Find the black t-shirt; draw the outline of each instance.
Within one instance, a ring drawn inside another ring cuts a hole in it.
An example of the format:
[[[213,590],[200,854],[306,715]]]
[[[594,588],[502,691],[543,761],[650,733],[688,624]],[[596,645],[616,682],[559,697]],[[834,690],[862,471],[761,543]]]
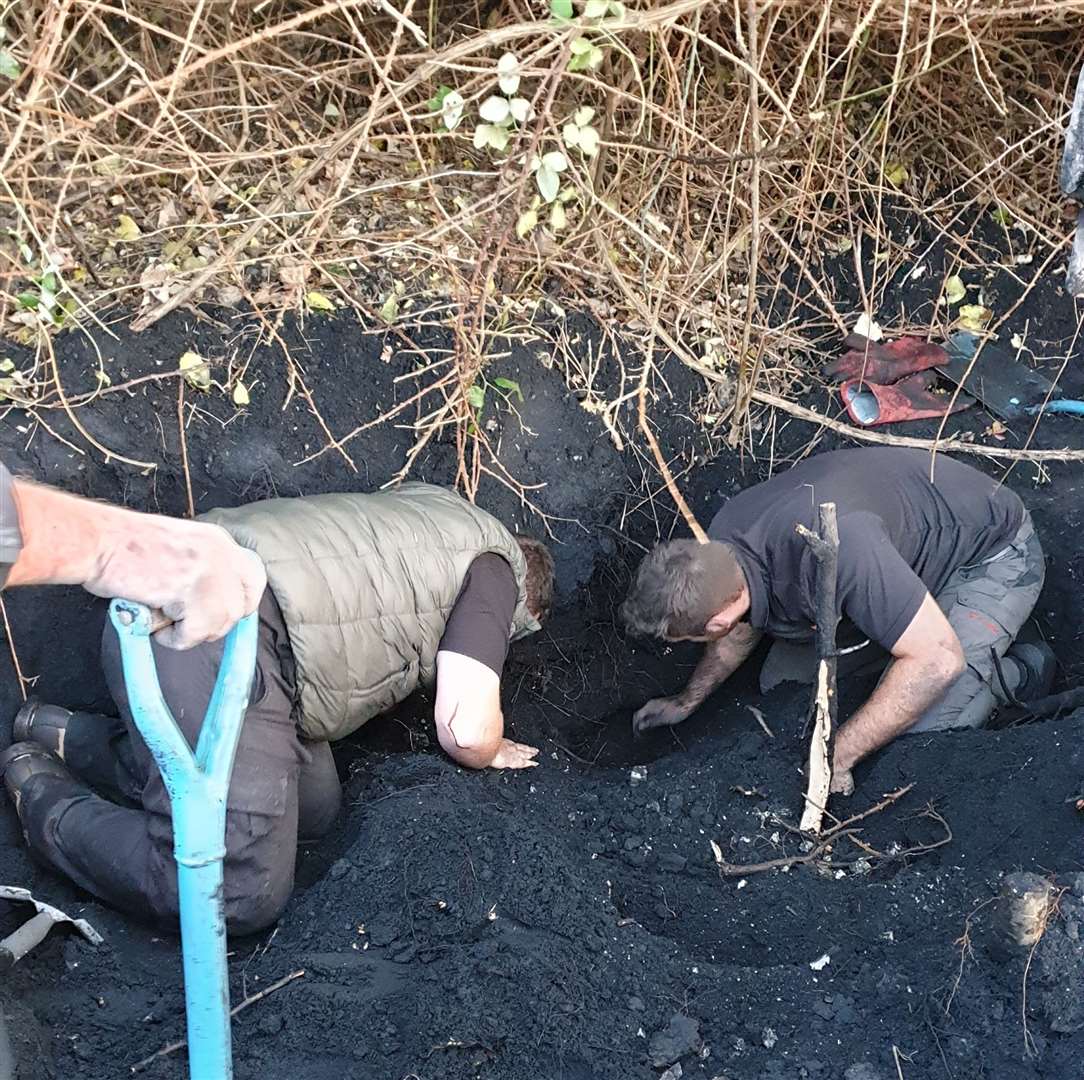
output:
[[[507,654],[518,593],[514,573],[506,560],[492,552],[475,557],[469,568],[447,624],[438,649],[467,656],[487,666],[500,676]]]
[[[816,529],[818,504],[835,502],[840,538],[837,596],[840,612],[868,637],[890,651],[909,624],[928,591],[936,596],[954,570],[981,560],[1008,544],[1022,523],[1024,508],[1018,496],[973,468],[939,454],[930,482],[931,456],[923,450],[879,447],[836,451],[818,455],[728,500],[707,529],[710,538],[732,545],[747,580],[750,596],[749,623],[779,639],[808,640],[814,634],[816,565],[808,546],[796,532],[797,523]]]

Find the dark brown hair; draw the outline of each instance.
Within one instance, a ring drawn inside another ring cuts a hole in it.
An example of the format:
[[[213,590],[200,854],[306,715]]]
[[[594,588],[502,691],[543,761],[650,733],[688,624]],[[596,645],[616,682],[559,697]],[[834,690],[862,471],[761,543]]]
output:
[[[516,540],[526,561],[526,597],[527,607],[540,623],[549,615],[552,604],[554,587],[554,561],[546,545],[532,538],[517,535]]]
[[[710,619],[740,595],[745,581],[742,572],[730,546],[716,542],[701,544],[694,540],[677,540],[657,545],[641,562],[621,609],[621,615],[627,629],[634,634],[667,638],[696,637],[703,635]]]

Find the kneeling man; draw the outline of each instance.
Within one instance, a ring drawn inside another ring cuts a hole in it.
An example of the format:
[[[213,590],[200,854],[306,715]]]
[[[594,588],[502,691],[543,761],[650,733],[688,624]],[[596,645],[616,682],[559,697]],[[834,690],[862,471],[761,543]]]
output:
[[[684,539],[658,545],[641,563],[621,612],[630,630],[667,639],[704,641],[707,647],[686,688],[675,697],[651,700],[633,716],[636,731],[682,722],[751,654],[764,632],[777,640],[764,668],[793,668],[794,644],[813,641],[817,565],[795,525],[816,528],[819,503],[836,503],[839,532],[837,603],[842,617],[895,658],[870,699],[839,730],[835,744],[834,791],[849,792],[853,765],[904,732],[983,726],[1000,700],[1029,700],[1049,692],[1054,658],[1047,647],[1012,643],[1038,599],[1044,581],[1044,557],[1029,515],[1018,496],[976,470],[945,456],[932,457],[922,450],[880,447],[842,450],[818,455],[728,500],[708,528],[709,544]],[[815,660],[808,646],[810,679]]]
[[[273,500],[204,515],[262,558],[269,583],[260,606],[258,661],[229,791],[224,872],[227,925],[235,932],[258,931],[278,918],[292,890],[297,840],[315,838],[330,828],[342,795],[329,745],[405,699],[419,685],[436,682],[435,717],[440,744],[453,758],[469,767],[521,768],[534,765],[537,750],[504,738],[499,681],[510,641],[537,630],[552,600],[553,562],[542,543],[512,535],[499,521],[446,489],[409,483],[394,491]],[[85,889],[123,909],[172,922],[178,914],[169,799],[155,762],[132,722],[116,633],[107,621],[103,642],[103,664],[119,718],[80,713],[32,701],[15,718],[15,744],[0,755],[0,770],[32,850]],[[163,696],[188,740],[195,746],[225,646],[218,641],[183,652],[153,644]]]

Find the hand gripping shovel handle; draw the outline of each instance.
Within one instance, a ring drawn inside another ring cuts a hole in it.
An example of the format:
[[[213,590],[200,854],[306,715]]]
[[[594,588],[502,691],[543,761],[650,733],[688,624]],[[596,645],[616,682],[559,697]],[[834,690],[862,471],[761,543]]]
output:
[[[152,617],[146,606],[119,599],[111,602],[110,618],[119,636],[123,669],[133,721],[155,758],[171,800],[178,885],[191,1080],[230,1080],[232,1073],[226,936],[222,895],[227,796],[234,758],[255,668],[258,618],[255,612],[238,623],[228,635],[217,680],[194,752],[172,716],[161,694],[151,643]]]

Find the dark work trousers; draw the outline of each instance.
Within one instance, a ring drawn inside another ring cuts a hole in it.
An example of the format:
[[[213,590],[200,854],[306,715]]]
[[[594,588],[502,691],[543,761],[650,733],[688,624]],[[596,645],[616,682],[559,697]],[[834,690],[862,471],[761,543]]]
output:
[[[62,756],[72,772],[96,790],[45,775],[31,780],[21,794],[20,815],[31,848],[82,887],[118,908],[172,924],[178,917],[178,896],[169,798],[152,755],[132,722],[121,665],[119,639],[107,620],[102,643],[103,668],[120,717],[75,712],[66,729]],[[327,830],[339,810],[341,790],[328,743],[308,743],[298,738],[294,714],[293,662],[283,618],[269,590],[261,603],[257,665],[251,699],[243,723],[228,796],[224,891],[227,926],[233,933],[255,932],[277,920],[292,890],[298,837],[313,839]],[[190,744],[195,747],[225,647],[219,641],[183,652],[153,645],[159,680],[166,702]]]

